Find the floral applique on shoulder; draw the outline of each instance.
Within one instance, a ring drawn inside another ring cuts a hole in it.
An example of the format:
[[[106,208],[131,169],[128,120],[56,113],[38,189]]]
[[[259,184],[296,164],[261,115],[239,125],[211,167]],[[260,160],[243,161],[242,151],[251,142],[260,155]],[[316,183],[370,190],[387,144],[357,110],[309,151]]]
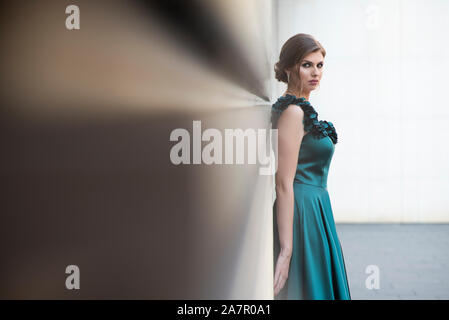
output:
[[[290,93],[285,96],[281,96],[272,106],[271,114],[271,118],[272,126],[276,128],[277,121],[281,114],[289,105],[293,104],[297,105],[301,107],[304,113],[304,120],[303,118],[304,130],[315,137],[320,138],[324,137],[329,136],[334,144],[336,144],[338,140],[337,134],[335,129],[332,123],[324,120],[318,120],[318,114],[310,103],[304,97],[298,98]]]

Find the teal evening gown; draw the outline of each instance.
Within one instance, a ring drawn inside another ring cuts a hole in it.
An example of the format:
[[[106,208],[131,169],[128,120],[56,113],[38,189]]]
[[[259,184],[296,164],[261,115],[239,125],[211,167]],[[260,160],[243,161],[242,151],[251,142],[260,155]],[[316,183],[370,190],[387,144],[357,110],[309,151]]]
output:
[[[272,122],[273,128],[277,128],[277,120],[280,115],[289,105],[294,104],[302,108],[304,112],[304,117],[303,121],[305,134],[301,143],[296,172],[293,184],[294,192],[293,244],[288,278],[283,288],[274,299],[279,300],[351,300],[345,264],[341,245],[337,234],[330,200],[327,188],[327,180],[328,172],[337,139],[337,134],[332,123],[318,120],[318,114],[307,100],[289,94],[281,97],[272,105]],[[274,263],[275,268],[280,249],[279,238],[276,216],[276,200],[273,207]]]

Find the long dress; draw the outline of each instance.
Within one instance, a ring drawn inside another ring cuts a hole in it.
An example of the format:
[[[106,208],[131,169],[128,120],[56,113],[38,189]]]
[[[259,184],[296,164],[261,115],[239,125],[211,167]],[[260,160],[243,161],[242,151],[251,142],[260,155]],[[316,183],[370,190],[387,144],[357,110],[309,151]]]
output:
[[[307,100],[289,94],[281,97],[272,105],[272,121],[274,128],[280,115],[289,105],[294,104],[302,108],[304,112],[304,118],[303,122],[305,134],[301,143],[296,172],[293,185],[294,195],[293,240],[292,253],[288,278],[283,288],[275,298],[277,300],[351,300],[349,287],[342,248],[336,230],[330,199],[327,188],[327,180],[328,172],[337,139],[337,134],[332,123],[318,120],[318,114]],[[280,249],[279,238],[276,214],[277,198],[273,205],[274,264],[275,268]]]

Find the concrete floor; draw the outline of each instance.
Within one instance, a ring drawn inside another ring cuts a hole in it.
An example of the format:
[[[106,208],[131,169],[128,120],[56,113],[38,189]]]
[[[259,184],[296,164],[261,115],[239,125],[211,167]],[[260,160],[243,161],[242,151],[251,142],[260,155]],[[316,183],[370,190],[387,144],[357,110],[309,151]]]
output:
[[[396,300],[428,299],[443,300],[449,299],[449,224],[336,224],[337,231],[343,250],[348,275],[351,294],[353,300],[377,299]],[[365,282],[371,273],[364,273],[368,265],[376,265],[379,269],[379,289],[368,289]]]

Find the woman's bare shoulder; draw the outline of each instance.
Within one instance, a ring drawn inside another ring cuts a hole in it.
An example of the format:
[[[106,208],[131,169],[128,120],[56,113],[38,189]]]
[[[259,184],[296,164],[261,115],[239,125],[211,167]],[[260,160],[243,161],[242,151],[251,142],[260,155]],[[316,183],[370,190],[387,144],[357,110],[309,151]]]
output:
[[[300,106],[294,104],[290,104],[283,112],[279,120],[283,122],[288,119],[288,120],[292,120],[297,121],[298,119],[300,120],[304,118],[304,112]]]

